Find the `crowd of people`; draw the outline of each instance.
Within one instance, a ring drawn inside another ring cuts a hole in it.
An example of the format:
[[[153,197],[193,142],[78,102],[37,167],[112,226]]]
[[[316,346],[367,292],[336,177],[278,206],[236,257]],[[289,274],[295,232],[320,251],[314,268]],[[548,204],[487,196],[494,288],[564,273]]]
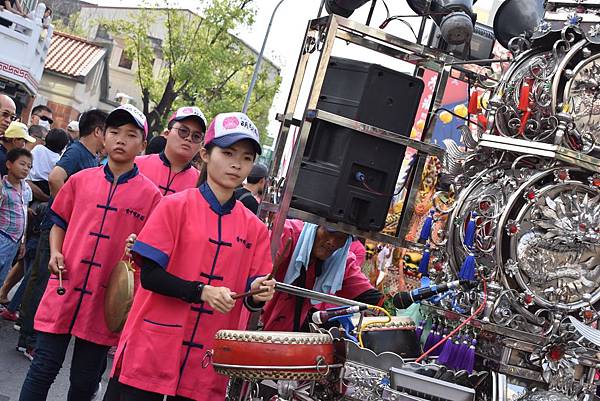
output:
[[[93,108],[63,129],[53,128],[52,110],[45,106],[34,107],[28,125],[19,121],[13,100],[0,94],[0,163],[3,167],[0,206],[0,298],[2,319],[12,321],[19,330],[17,349],[33,361],[21,388],[20,401],[44,400],[64,361],[69,341],[75,339],[67,400],[160,400],[211,400],[224,399],[227,381],[204,362],[219,329],[246,329],[251,312],[260,314],[264,330],[306,331],[309,311],[327,307],[299,297],[274,292],[275,280],[378,305],[384,298],[360,271],[361,242],[344,233],[296,220],[287,220],[276,259],[282,262],[273,279],[269,229],[255,216],[268,179],[268,169],[255,161],[262,151],[257,127],[245,113],[220,113],[209,123],[198,106],[180,107],[169,119],[164,132],[147,142],[148,130],[145,115],[129,104],[107,113]],[[112,331],[104,320],[105,296],[113,268],[130,254],[136,264],[134,301],[122,331]],[[116,347],[107,391],[99,387],[111,347]],[[10,301],[8,292],[18,284]],[[236,294],[250,293],[236,300]]]

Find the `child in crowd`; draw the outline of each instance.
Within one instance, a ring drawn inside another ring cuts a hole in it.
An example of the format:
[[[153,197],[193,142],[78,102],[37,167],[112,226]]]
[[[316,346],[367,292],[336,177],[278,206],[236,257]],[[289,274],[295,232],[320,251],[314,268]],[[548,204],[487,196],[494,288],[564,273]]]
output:
[[[98,381],[110,346],[117,344],[119,335],[110,331],[104,321],[104,294],[113,268],[122,256],[121,251],[128,235],[140,231],[161,197],[154,184],[138,172],[133,160],[146,146],[147,125],[144,115],[132,105],[123,105],[108,115],[104,132],[105,147],[108,154],[108,165],[84,170],[71,176],[58,193],[49,211],[53,224],[50,234],[50,257],[49,268],[52,274],[35,317],[35,328],[38,332],[36,352],[21,390],[20,401],[46,400],[49,389],[62,365],[71,336],[76,337],[70,375],[70,388],[66,399],[70,401],[89,401],[98,387]],[[57,291],[61,282],[66,292]]]
[[[8,174],[2,179],[0,187],[0,286],[4,281],[18,252],[24,252],[24,238],[27,216],[27,207],[33,196],[30,188],[25,180],[31,168],[32,162],[32,154],[24,148],[14,148],[7,153],[6,165]]]
[[[165,150],[157,154],[150,154],[136,158],[136,164],[142,173],[156,184],[163,196],[169,195],[186,189],[196,187],[200,173],[192,164],[192,160],[201,148],[206,128],[206,119],[198,107],[186,106],[178,109],[169,119]]]

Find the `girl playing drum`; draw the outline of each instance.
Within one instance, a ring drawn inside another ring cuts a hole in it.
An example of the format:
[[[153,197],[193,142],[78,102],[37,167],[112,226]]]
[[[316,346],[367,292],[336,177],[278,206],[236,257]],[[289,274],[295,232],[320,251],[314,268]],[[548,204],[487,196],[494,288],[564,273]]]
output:
[[[272,269],[267,228],[234,197],[234,191],[251,171],[256,155],[261,153],[257,128],[244,113],[226,113],[217,115],[208,128],[201,156],[207,167],[207,182],[198,187],[163,198],[133,247],[132,252],[141,268],[141,284],[120,340],[105,401],[162,400],[165,394],[172,400],[216,400],[225,398],[227,377],[218,375],[203,361],[207,350],[212,349],[215,333],[220,329],[235,329],[245,326],[240,320],[242,309],[259,310],[273,295],[275,282],[266,278]],[[249,290],[266,290],[236,303],[232,295]]]

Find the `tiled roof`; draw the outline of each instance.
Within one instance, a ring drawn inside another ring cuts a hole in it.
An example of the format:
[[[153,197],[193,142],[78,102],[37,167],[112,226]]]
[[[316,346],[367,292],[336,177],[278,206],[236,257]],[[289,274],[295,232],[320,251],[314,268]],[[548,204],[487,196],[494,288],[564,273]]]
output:
[[[82,38],[55,31],[53,34],[50,46],[44,66],[45,70],[54,72],[76,78],[84,78],[104,56],[106,49]]]

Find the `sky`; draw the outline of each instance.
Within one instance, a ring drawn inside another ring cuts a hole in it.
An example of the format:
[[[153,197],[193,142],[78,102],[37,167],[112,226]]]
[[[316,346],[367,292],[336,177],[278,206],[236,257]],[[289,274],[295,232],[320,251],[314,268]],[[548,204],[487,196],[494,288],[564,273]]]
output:
[[[283,113],[289,93],[300,49],[308,21],[318,15],[321,0],[284,0],[276,13],[266,45],[265,55],[281,68],[282,83],[271,110],[269,132],[273,135],[278,132],[279,125],[274,118],[277,112]],[[250,27],[240,27],[236,33],[259,52],[273,11],[279,0],[254,0],[254,6],[257,12],[254,25]],[[377,62],[392,68],[402,68],[396,65],[391,65],[388,57],[379,57],[370,53],[342,43],[337,43],[334,49],[334,55]],[[404,15],[413,14],[405,0],[386,0],[391,15]],[[413,35],[406,26],[398,22],[392,22],[386,28],[386,32],[405,39],[414,39]],[[372,26],[378,26],[387,16],[383,1],[379,0],[374,13]],[[101,4],[107,6],[133,6],[139,4],[139,0],[103,0]],[[369,9],[369,3],[352,14],[351,19],[364,23],[367,17]],[[178,0],[180,5],[189,8],[194,9],[204,2],[196,0]],[[494,0],[479,0],[476,4],[476,8],[489,9]],[[419,18],[407,18],[414,30],[418,31]],[[488,16],[480,11],[480,16],[485,20]]]
[[[272,60],[281,67],[282,83],[271,112],[273,122],[275,112],[283,113],[289,93],[300,49],[308,21],[318,15],[321,0],[284,0],[276,14],[266,46],[265,54]],[[254,26],[239,31],[244,39],[258,50],[261,46],[272,12],[279,0],[254,0],[257,7],[257,14]],[[413,13],[404,0],[386,0],[391,15],[408,15]],[[386,32],[407,39],[414,39],[409,29],[401,23],[391,23],[386,28]],[[361,58],[361,51],[354,47],[348,47],[343,44],[334,49],[334,54],[352,58]],[[378,26],[387,16],[383,2],[379,0],[372,19],[372,26]],[[350,18],[362,23],[366,22],[369,9],[369,3],[355,12]],[[491,8],[493,0],[478,0],[476,5],[479,9],[479,18],[487,20],[487,14],[482,11]],[[406,19],[413,25],[413,29],[418,32],[419,17]],[[272,122],[269,127],[270,132],[278,132],[278,123]],[[373,55],[365,52],[365,60],[372,60]],[[386,64],[386,58],[377,59],[378,63]]]

